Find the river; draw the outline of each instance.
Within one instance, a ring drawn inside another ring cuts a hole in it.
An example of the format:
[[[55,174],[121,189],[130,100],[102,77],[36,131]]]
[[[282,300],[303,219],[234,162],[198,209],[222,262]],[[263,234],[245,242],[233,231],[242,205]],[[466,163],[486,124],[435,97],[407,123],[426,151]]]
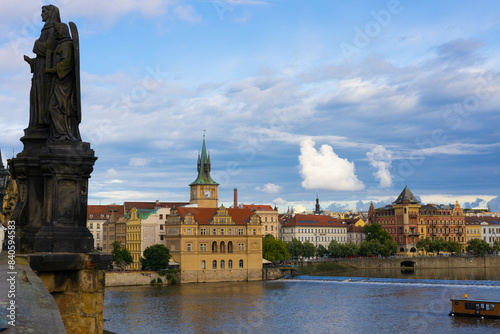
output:
[[[216,283],[184,284],[162,287],[143,286],[106,288],[104,307],[105,329],[114,333],[309,333],[494,333],[500,333],[500,320],[453,317],[448,316],[451,307],[450,298],[462,297],[466,292],[470,298],[479,299],[500,300],[500,282],[492,280],[451,280],[384,278],[301,276],[290,279],[271,281]]]

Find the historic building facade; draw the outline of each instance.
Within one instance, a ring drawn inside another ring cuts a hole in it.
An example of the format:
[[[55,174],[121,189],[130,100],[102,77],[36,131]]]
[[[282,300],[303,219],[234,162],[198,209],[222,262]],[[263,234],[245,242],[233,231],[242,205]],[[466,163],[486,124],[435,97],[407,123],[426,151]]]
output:
[[[416,244],[420,238],[428,237],[432,240],[438,238],[442,238],[448,241],[455,241],[461,244],[464,251],[466,246],[465,227],[465,223],[464,214],[458,202],[453,206],[449,205],[421,204],[407,187],[405,187],[394,203],[381,208],[375,209],[371,204],[368,215],[370,223],[377,223],[393,237],[397,244],[398,254],[413,254],[417,252]]]
[[[244,204],[239,207],[246,209],[251,209],[260,217],[262,225],[262,233],[264,236],[269,234],[273,235],[275,239],[279,239],[279,213],[277,207],[273,208],[269,205],[246,205]]]
[[[317,246],[322,245],[326,247],[334,240],[340,243],[348,243],[347,232],[348,226],[328,215],[308,215],[296,214],[292,216],[283,216],[281,223],[281,239],[285,242],[290,242],[295,238],[302,242],[310,242]]]
[[[195,181],[190,184],[190,205],[184,207],[172,208],[165,225],[165,245],[169,248],[172,260],[180,264],[181,282],[203,282],[257,280],[262,280],[262,226],[260,217],[252,210],[247,208],[226,208],[218,205],[218,183],[212,180],[210,174],[211,166],[209,157],[206,152],[205,139],[203,139],[202,151],[198,158],[197,170],[198,175]]]
[[[109,219],[113,213],[119,212],[123,213],[123,206],[119,205],[111,204],[113,205],[87,205],[87,227],[92,234],[94,239],[94,249],[99,250],[103,250],[103,232],[104,234],[103,225],[104,223],[109,220]]]

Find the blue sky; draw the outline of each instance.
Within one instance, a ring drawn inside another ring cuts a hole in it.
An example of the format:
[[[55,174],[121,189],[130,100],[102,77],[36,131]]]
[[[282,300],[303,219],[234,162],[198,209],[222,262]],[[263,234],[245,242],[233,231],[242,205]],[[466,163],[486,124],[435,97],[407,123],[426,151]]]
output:
[[[89,186],[89,204],[107,204],[128,201],[188,201],[189,185],[196,177],[196,162],[205,129],[207,147],[211,155],[213,179],[220,183],[219,202],[232,205],[233,189],[238,188],[240,202],[278,205],[282,211],[290,207],[311,209],[318,193],[323,209],[366,209],[371,200],[379,207],[394,200],[406,184],[424,203],[455,203],[475,207],[491,206],[492,210],[500,211],[500,57],[500,4],[489,1],[351,1],[209,0],[199,1],[165,0],[53,1],[3,0],[0,5],[0,147],[4,159],[22,151],[21,136],[28,123],[30,73],[22,55],[32,56],[32,46],[43,25],[40,16],[40,6],[51,3],[59,7],[63,22],[75,21],[80,33],[83,117],[80,129],[83,139],[90,142],[98,157]]]

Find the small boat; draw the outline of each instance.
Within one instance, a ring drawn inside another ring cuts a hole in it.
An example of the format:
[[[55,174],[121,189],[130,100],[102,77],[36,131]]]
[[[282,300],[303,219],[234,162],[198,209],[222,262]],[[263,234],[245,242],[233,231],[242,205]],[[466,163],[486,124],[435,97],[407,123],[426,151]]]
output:
[[[484,318],[500,318],[500,301],[473,300],[467,298],[467,294],[465,294],[464,299],[451,299],[452,309],[449,315],[452,316],[466,316]]]

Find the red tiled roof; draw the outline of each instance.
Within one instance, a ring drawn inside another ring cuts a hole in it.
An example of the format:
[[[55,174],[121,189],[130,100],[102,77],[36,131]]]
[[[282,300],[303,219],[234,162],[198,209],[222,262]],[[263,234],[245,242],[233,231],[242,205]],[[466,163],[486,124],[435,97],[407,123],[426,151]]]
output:
[[[348,232],[359,233],[364,233],[364,227],[360,226],[358,226],[351,224],[348,228]]]
[[[273,207],[269,205],[242,205],[242,208],[247,209],[252,209],[256,211],[274,211]]]
[[[156,202],[124,202],[124,206],[127,213],[129,211],[134,207],[139,210],[140,209],[145,209],[152,210],[156,208],[156,207],[169,208],[175,206],[177,207],[187,205],[190,203],[188,202],[158,202],[154,201]]]
[[[111,211],[116,211],[115,215],[120,215],[124,213],[123,210],[123,206],[121,205],[111,204],[113,205],[88,205],[87,208],[87,219],[98,220],[107,219],[107,215],[111,215]],[[100,218],[102,214],[104,218]],[[92,215],[92,218],[89,217]]]
[[[294,217],[290,218],[288,222],[282,222],[283,227],[294,226],[320,227],[348,227],[343,224],[339,220],[326,215],[306,215],[296,214]]]
[[[189,213],[193,215],[195,220],[201,225],[208,225],[212,221],[218,210],[217,208],[196,208],[184,207],[180,207],[176,209],[180,216],[183,217]],[[245,209],[239,208],[235,209],[231,208],[227,209],[229,214],[236,225],[246,225],[253,213],[252,209]]]

